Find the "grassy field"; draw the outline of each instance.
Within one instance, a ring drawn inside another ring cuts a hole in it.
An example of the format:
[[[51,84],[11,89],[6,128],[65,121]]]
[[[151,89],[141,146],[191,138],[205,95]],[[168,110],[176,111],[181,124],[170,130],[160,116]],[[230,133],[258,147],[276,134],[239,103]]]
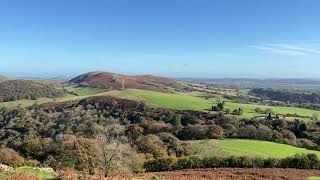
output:
[[[46,98],[40,98],[36,100],[21,100],[17,101],[0,103],[0,107],[3,106],[8,107],[12,107],[20,105],[23,106],[29,106],[35,103],[40,104],[48,102],[59,102],[69,100],[77,100],[92,96],[99,95],[108,95],[115,96],[128,99],[137,100],[141,100],[145,101],[149,104],[159,107],[174,109],[187,110],[199,110],[204,111],[208,110],[211,106],[216,104],[216,99],[212,99],[208,100],[197,97],[196,98],[197,92],[189,93],[174,93],[170,94],[143,90],[134,89],[130,89],[123,91],[107,91],[106,89],[98,88],[82,87],[70,86],[66,89],[75,93],[79,96],[69,94],[63,97],[54,99]],[[258,106],[262,109],[270,108],[277,114],[284,114],[284,115],[288,113],[292,114],[297,113],[298,115],[311,117],[314,114],[320,115],[320,111],[311,110],[307,109],[290,107],[280,107],[270,106],[255,104],[246,104],[238,103],[227,101],[225,105],[225,109],[230,109],[232,112],[234,109],[243,108],[243,113],[239,118],[251,118],[262,114],[256,114],[255,110]],[[293,118],[288,118],[288,120],[295,119]],[[308,120],[308,118],[302,120]]]
[[[24,166],[25,167],[19,167],[13,170],[13,172],[6,171],[4,172],[0,172],[0,178],[1,180],[10,179],[11,174],[14,173],[18,174],[22,173],[26,173],[32,176],[37,177],[42,180],[48,180],[55,179],[54,171],[50,168],[36,168]]]
[[[245,104],[230,102],[226,102],[226,103],[225,107],[230,109],[232,110],[238,108],[242,108],[244,111],[242,117],[247,118],[249,118],[258,115],[260,115],[255,112],[255,109],[258,107],[262,109],[272,108],[270,109],[272,109],[274,113],[279,114],[284,114],[284,115],[288,113],[292,114],[296,113],[299,115],[303,116],[307,116],[312,117],[313,114],[317,114],[318,116],[320,115],[320,111],[311,110],[307,109],[291,107],[287,107],[271,106],[262,105],[254,104]]]
[[[133,97],[137,97],[144,100],[148,103],[155,106],[173,109],[177,109],[200,110],[207,110],[211,105],[216,104],[216,99],[207,100],[187,94],[179,93],[170,94],[150,91],[134,89],[130,89],[125,91],[115,91],[108,95],[112,95],[125,98],[129,98],[133,99]],[[233,110],[238,108],[242,108],[244,113],[239,117],[244,118],[251,118],[258,115],[255,111],[256,108],[259,107],[263,109],[270,108],[277,114],[285,114],[289,113],[292,114],[297,113],[298,115],[311,117],[315,113],[320,115],[320,111],[311,110],[307,109],[290,107],[282,107],[268,106],[256,104],[246,104],[230,102],[226,102],[225,107],[227,109]]]
[[[262,157],[267,158],[271,157],[276,158],[282,158],[295,155],[295,154],[308,153],[315,153],[320,159],[320,151],[309,150],[288,145],[271,142],[265,141],[250,140],[234,139],[229,139],[225,140],[203,140],[187,141],[191,144],[192,152],[196,155],[203,156],[228,156],[232,155],[237,156],[241,156]]]
[[[176,93],[172,94],[162,93],[150,91],[134,89],[130,89],[123,92],[121,93],[123,94],[125,93],[126,95],[135,96],[139,97],[145,100],[149,103],[155,106],[173,109],[181,109],[200,110],[206,110],[210,107],[213,102],[213,101],[206,100],[196,97],[184,94],[180,94]]]

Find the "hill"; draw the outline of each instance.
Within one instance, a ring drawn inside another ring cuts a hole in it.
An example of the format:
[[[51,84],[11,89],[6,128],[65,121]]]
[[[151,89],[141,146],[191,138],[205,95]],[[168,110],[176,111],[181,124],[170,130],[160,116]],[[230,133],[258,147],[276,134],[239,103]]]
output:
[[[93,87],[96,87],[110,89],[120,90],[124,88],[126,89],[131,88],[148,90],[162,92],[169,92],[172,88],[177,82],[176,80],[168,78],[148,75],[131,76],[125,75],[106,72],[90,72],[85,74],[80,75],[70,80],[69,82],[75,84]]]
[[[48,84],[43,84],[29,80],[9,80],[1,82],[0,83],[0,102],[4,102],[13,101],[24,99],[35,99],[43,97],[50,97],[50,98],[63,96],[64,92],[65,91],[56,88],[52,85]]]

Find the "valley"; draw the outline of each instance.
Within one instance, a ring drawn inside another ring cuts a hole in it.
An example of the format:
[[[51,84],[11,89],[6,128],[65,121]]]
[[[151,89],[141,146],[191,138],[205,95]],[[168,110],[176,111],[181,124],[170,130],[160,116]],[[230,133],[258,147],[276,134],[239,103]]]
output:
[[[129,168],[132,172],[149,171],[160,171],[219,167],[224,168],[232,167],[287,168],[317,169],[320,155],[319,139],[320,135],[319,119],[320,111],[293,106],[289,107],[286,102],[270,105],[264,100],[249,93],[252,89],[247,87],[242,88],[199,83],[184,81],[152,76],[130,76],[100,72],[94,72],[81,75],[68,81],[49,81],[39,81],[6,79],[0,88],[7,89],[7,85],[14,86],[18,83],[18,88],[23,83],[25,98],[21,96],[0,103],[0,139],[3,145],[0,149],[10,157],[16,157],[16,161],[0,157],[0,164],[6,164],[17,169],[0,175],[0,177],[8,177],[15,173],[26,172],[44,179],[51,174],[39,175],[38,170],[32,170],[33,166],[45,165],[63,174],[60,170],[67,167],[82,173],[84,169],[110,167],[125,171]],[[118,158],[111,161],[127,165],[120,167],[102,163],[104,148]],[[48,95],[44,92],[43,96],[32,97],[38,86],[51,87],[52,92],[58,92],[57,96]],[[308,161],[304,165],[292,163],[303,159]],[[123,155],[128,153],[128,159],[123,159]],[[150,177],[147,173],[138,177]],[[107,175],[110,170],[103,170]],[[187,163],[184,167],[179,163]],[[215,160],[216,164],[208,163]],[[127,85],[129,78],[132,82]],[[114,142],[121,146],[114,146]],[[160,161],[163,167],[158,166]],[[157,176],[162,177],[160,172]],[[222,162],[231,162],[226,164]]]

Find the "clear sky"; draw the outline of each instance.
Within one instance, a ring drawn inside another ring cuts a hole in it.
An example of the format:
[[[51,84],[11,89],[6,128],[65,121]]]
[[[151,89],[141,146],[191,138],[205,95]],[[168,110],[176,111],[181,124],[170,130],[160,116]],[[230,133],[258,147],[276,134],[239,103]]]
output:
[[[39,76],[74,75],[88,71],[99,70],[130,74],[151,74],[178,77],[256,77],[260,78],[281,77],[303,77],[320,78],[320,0],[314,0],[112,0],[0,0],[0,74],[12,76]]]

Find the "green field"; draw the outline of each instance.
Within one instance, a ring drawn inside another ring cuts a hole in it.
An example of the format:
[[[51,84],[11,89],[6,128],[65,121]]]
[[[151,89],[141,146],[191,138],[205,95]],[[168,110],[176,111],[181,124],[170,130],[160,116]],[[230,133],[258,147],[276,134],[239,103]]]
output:
[[[320,111],[311,110],[307,109],[291,107],[287,107],[271,106],[262,105],[254,104],[245,104],[230,102],[226,102],[226,103],[225,107],[230,109],[232,110],[238,108],[242,108],[244,111],[242,117],[247,118],[249,118],[258,115],[255,111],[256,108],[259,107],[262,109],[264,109],[271,108],[275,114],[282,114],[284,115],[288,113],[292,114],[296,113],[299,115],[303,116],[307,116],[312,117],[313,114],[317,114],[318,116],[320,115]]]
[[[144,100],[148,103],[155,106],[173,109],[202,110],[206,110],[212,106],[210,105],[217,104],[215,99],[210,100],[206,100],[201,98],[182,93],[176,93],[170,94],[150,91],[134,89],[130,89],[125,91],[116,91],[108,95],[113,95],[126,98],[137,97]],[[320,115],[320,111],[311,110],[307,109],[290,107],[282,107],[270,106],[255,104],[246,104],[230,102],[227,101],[225,105],[225,109],[230,109],[231,111],[238,108],[242,108],[244,113],[239,117],[244,118],[251,118],[260,114],[255,113],[255,108],[259,107],[263,109],[270,108],[277,114],[285,114],[289,113],[292,114],[297,113],[298,115],[311,117],[315,113]]]
[[[26,166],[22,167],[19,167],[13,170],[13,172],[18,174],[21,173],[26,173],[32,176],[38,177],[39,179],[44,180],[48,180],[55,179],[55,177],[53,169],[49,168],[43,168],[31,167]],[[10,179],[12,172],[6,171],[4,172],[0,172],[0,178],[1,180]]]
[[[17,101],[0,103],[0,108],[1,106],[10,107],[14,107],[19,105],[24,106],[30,106],[35,103],[40,104],[48,102],[59,102],[69,100],[77,100],[92,96],[99,95],[109,95],[129,99],[146,101],[149,104],[154,106],[173,109],[186,110],[194,110],[207,111],[211,106],[216,104],[216,99],[207,100],[196,96],[198,93],[195,92],[191,93],[163,93],[151,91],[142,90],[134,89],[130,89],[123,91],[107,91],[106,89],[98,88],[82,87],[70,86],[66,89],[75,93],[79,96],[69,94],[63,97],[54,99],[46,98],[40,98],[36,100],[19,100]],[[314,114],[320,115],[320,111],[311,110],[307,109],[290,107],[282,107],[270,106],[255,104],[245,104],[226,101],[225,109],[230,109],[232,112],[234,109],[243,108],[243,113],[239,118],[251,118],[260,115],[255,112],[255,108],[259,107],[263,109],[271,108],[276,114],[282,114],[284,115],[288,113],[292,114],[297,113],[298,115],[311,117]],[[293,118],[288,118],[288,120],[295,119]],[[302,120],[308,120],[308,118]]]
[[[213,102],[214,101],[205,100],[198,97],[196,97],[184,94],[180,94],[176,93],[172,94],[156,92],[143,90],[134,89],[130,89],[117,94],[120,96],[136,96],[145,100],[146,102],[155,106],[173,109],[180,109],[201,110],[206,110],[210,107]]]
[[[295,155],[296,154],[302,154],[311,153],[316,154],[320,159],[320,151],[309,150],[288,145],[282,144],[266,141],[248,140],[236,139],[227,139],[225,140],[202,140],[188,141],[191,145],[191,149],[194,155],[198,155],[203,157],[210,156],[228,156],[232,155],[237,156],[249,156],[253,157],[274,158],[282,158]]]

